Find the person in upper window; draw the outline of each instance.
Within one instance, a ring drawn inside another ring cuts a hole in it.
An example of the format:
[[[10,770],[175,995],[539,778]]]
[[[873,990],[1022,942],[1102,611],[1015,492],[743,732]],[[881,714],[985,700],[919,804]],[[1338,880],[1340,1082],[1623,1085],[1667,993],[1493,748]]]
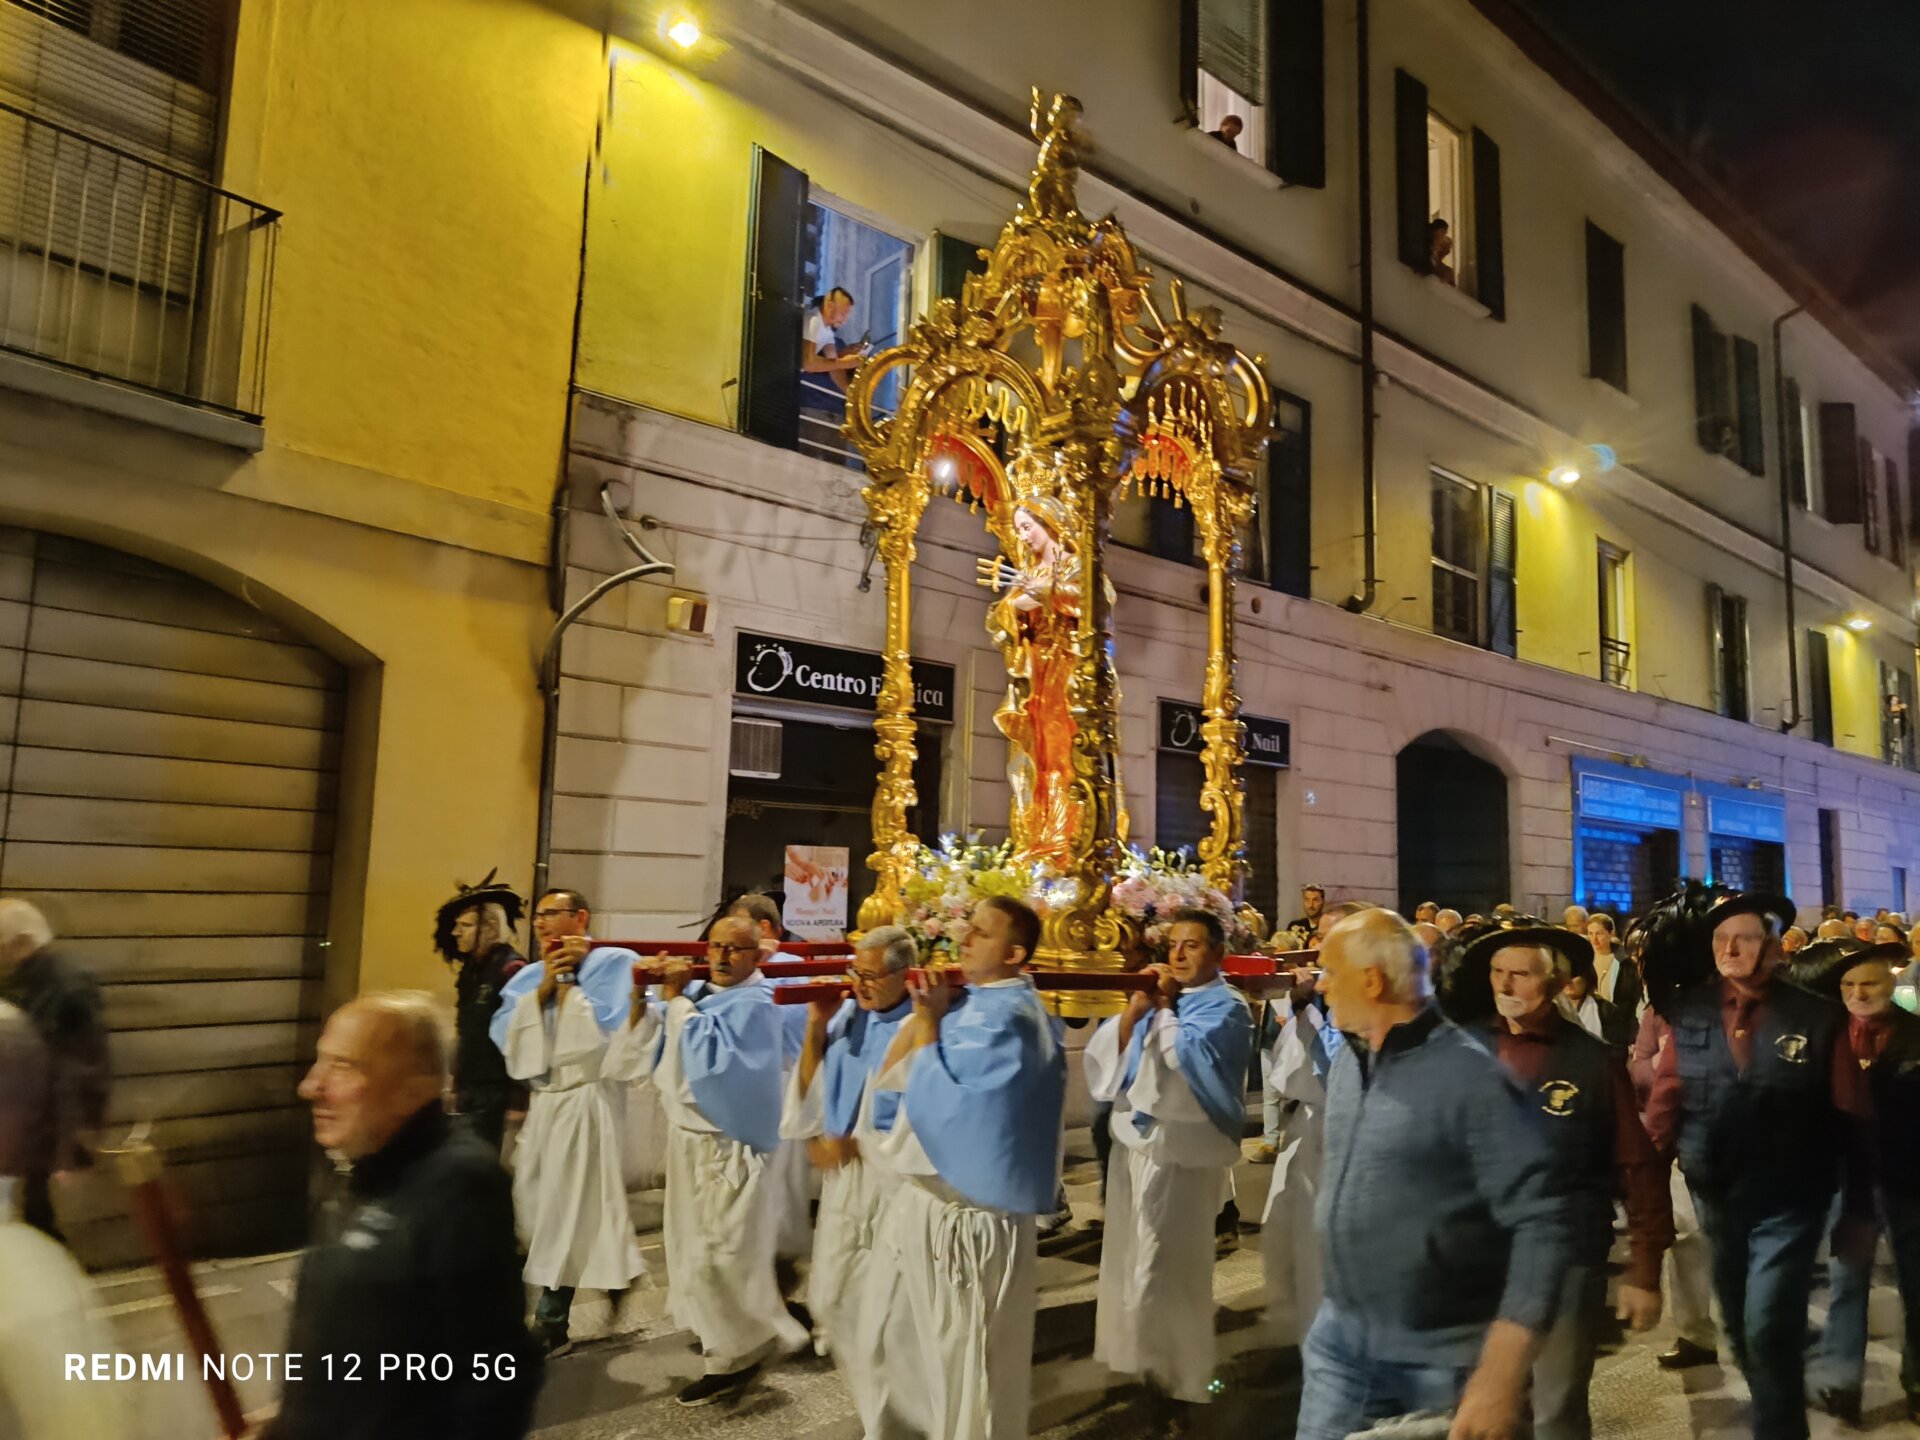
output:
[[[849,291],[837,286],[811,301],[804,324],[800,370],[803,375],[823,376],[825,380],[801,383],[809,390],[817,392],[828,386],[842,395],[847,391],[849,374],[865,356],[865,342],[848,346],[840,340],[837,332],[850,319],[855,302]]]
[[[1444,218],[1436,217],[1429,222],[1429,272],[1449,285],[1457,284],[1454,268],[1449,259],[1454,247],[1454,243],[1449,224]]]
[[[1218,127],[1207,134],[1238,152],[1237,140],[1244,129],[1244,122],[1241,116],[1230,114],[1222,118]]]

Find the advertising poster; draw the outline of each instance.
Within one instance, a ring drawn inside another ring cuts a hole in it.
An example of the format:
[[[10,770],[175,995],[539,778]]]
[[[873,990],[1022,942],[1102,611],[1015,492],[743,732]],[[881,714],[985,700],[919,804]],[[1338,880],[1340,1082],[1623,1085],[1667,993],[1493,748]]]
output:
[[[786,929],[803,940],[839,940],[848,928],[850,850],[846,847],[790,845],[785,848],[786,891],[783,918]]]

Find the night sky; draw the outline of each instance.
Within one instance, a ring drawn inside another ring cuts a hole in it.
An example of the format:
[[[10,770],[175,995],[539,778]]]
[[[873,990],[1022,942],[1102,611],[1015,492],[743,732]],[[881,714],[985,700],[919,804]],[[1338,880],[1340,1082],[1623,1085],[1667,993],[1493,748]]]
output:
[[[1735,196],[1910,369],[1920,374],[1920,0],[1520,0],[1527,10],[1617,93]]]

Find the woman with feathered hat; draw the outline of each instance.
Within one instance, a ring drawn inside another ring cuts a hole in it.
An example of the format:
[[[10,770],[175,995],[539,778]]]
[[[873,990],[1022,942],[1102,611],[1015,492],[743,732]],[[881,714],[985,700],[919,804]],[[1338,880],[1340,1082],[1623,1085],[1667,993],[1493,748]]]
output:
[[[1712,1251],[1713,1280],[1732,1353],[1750,1383],[1756,1440],[1804,1440],[1807,1434],[1804,1335],[1815,1260],[1837,1190],[1844,1194],[1844,1218],[1835,1231],[1836,1248],[1851,1255],[1872,1244],[1873,1210],[1865,1125],[1871,1107],[1864,1075],[1855,1062],[1843,1008],[1784,979],[1779,937],[1796,912],[1784,896],[1711,890],[1694,884],[1649,912],[1641,958],[1650,999],[1672,1026],[1672,1038],[1657,1060],[1646,1125],[1662,1154],[1677,1154]]]
[[[521,898],[491,872],[476,886],[459,885],[455,896],[438,908],[434,939],[436,951],[456,970],[456,1042],[453,1071],[456,1112],[465,1116],[473,1131],[497,1150],[502,1146],[506,1115],[516,1087],[507,1074],[503,1055],[490,1037],[489,1028],[506,982],[527,962],[510,941],[524,908]]]

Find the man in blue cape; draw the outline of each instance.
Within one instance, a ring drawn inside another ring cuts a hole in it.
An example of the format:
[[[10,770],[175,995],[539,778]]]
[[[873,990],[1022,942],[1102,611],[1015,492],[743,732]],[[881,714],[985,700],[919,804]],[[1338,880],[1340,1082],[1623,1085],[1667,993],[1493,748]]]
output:
[[[876,1234],[899,1183],[897,1175],[864,1159],[854,1131],[862,1119],[879,1134],[891,1130],[901,1098],[897,1090],[875,1092],[870,1085],[912,1009],[907,990],[908,971],[918,958],[918,944],[903,928],[883,925],[863,934],[852,958],[853,995],[846,1002],[817,1001],[806,1010],[809,1020],[801,1055],[790,1082],[781,1128],[784,1143],[800,1147],[823,1177],[808,1283],[808,1301],[822,1340],[844,1374],[870,1436],[893,1435],[902,1427],[878,1404],[871,1334],[862,1316]]]
[[[1007,897],[990,897],[976,906],[958,955],[968,987],[959,996],[940,980],[912,985],[914,1008],[872,1085],[876,1101],[888,1089],[902,1094],[892,1128],[882,1133],[869,1114],[856,1129],[862,1156],[904,1177],[882,1221],[861,1314],[875,1336],[880,1400],[912,1417],[918,1433],[941,1440],[1006,1440],[1027,1435],[1036,1294],[1036,1216],[1054,1210],[1066,1065],[1048,1016],[1024,968],[1039,945],[1041,920],[1028,906]]]
[[[1167,964],[1148,967],[1160,982],[1154,991],[1134,991],[1123,1014],[1105,1022],[1087,1048],[1088,1086],[1096,1100],[1113,1102],[1114,1163],[1110,1171],[1096,1317],[1094,1358],[1115,1371],[1144,1378],[1152,1389],[1182,1403],[1208,1401],[1214,1361],[1213,1291],[1214,1222],[1244,1130],[1246,1080],[1253,1051],[1254,1031],[1246,999],[1220,977],[1226,939],[1220,918],[1196,907],[1176,912],[1167,932]],[[1185,1416],[1169,1413],[1170,1427]]]
[[[765,1359],[806,1346],[808,1335],[786,1310],[773,1273],[777,1194],[770,1162],[779,1142],[783,1053],[771,984],[757,968],[761,952],[756,928],[745,918],[729,915],[711,927],[708,956],[711,983],[689,982],[689,963],[661,958],[659,1000],[634,986],[628,1020],[609,1048],[608,1073],[656,1088],[667,1122],[664,1234],[671,1316],[699,1338],[707,1373],[678,1392],[681,1405],[700,1405],[734,1396],[753,1379]]]

